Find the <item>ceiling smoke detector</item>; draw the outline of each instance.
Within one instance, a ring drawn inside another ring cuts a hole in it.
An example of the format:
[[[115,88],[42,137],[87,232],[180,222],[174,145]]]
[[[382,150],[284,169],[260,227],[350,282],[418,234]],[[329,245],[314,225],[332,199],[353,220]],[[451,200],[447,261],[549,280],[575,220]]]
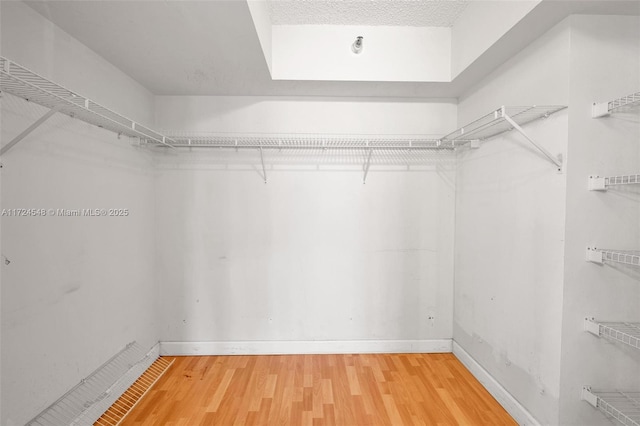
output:
[[[351,50],[356,54],[358,54],[362,52],[363,46],[363,36],[358,36],[354,42],[351,46]]]

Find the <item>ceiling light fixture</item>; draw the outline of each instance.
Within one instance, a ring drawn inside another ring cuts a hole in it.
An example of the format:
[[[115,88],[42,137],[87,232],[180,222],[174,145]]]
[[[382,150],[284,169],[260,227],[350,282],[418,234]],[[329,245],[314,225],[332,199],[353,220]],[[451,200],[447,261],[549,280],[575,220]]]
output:
[[[354,42],[351,47],[351,50],[356,54],[358,54],[362,52],[363,46],[363,36],[357,36],[356,40]]]

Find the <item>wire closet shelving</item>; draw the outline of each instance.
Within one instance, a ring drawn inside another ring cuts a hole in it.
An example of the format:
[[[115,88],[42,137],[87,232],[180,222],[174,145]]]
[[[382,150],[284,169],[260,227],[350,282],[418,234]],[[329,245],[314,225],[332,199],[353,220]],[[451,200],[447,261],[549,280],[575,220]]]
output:
[[[582,399],[586,401],[610,417],[627,426],[640,426],[640,391],[626,392],[610,390],[604,391],[594,391],[588,386],[584,386],[582,392]],[[584,325],[585,330],[597,336],[640,350],[640,323],[630,322],[606,322],[598,321],[593,318],[585,318]],[[597,264],[612,263],[634,266],[640,266],[640,251],[599,249],[595,247],[586,247],[586,260]],[[597,118],[607,116],[615,112],[627,111],[640,105],[640,91],[627,96],[607,102],[592,104],[592,117]],[[619,185],[630,185],[640,183],[640,174],[612,176],[589,176],[588,183],[588,189],[592,191],[605,191],[611,187]]]
[[[607,415],[615,419],[625,426],[640,426],[640,392],[608,391],[601,391],[593,390],[588,386],[582,388],[582,399],[588,402],[594,407],[598,409]]]
[[[158,345],[146,353],[137,342],[131,342],[125,347],[77,385],[27,423],[28,426],[86,425],[94,423],[144,372],[159,356]]]
[[[595,176],[589,176],[588,185],[588,189],[592,191],[606,191],[609,187],[621,185],[629,185],[640,184],[640,174],[632,174],[628,175],[610,176],[605,177]]]
[[[640,323],[626,322],[605,322],[597,321],[593,318],[586,318],[584,325],[585,330],[599,337],[603,337],[632,347],[633,348],[640,350]]]
[[[598,249],[594,247],[587,247],[587,259],[588,261],[600,264],[607,262],[623,264],[635,266],[640,266],[640,253],[633,251],[624,251],[616,250]]]
[[[123,135],[136,138],[150,147],[183,148],[253,149],[260,152],[260,159],[264,165],[264,150],[357,150],[363,152],[366,159],[364,168],[368,170],[373,152],[382,153],[388,157],[395,155],[402,159],[410,152],[434,150],[452,151],[463,146],[478,147],[480,142],[514,129],[520,133],[560,169],[561,160],[549,153],[540,145],[527,136],[521,126],[566,108],[566,106],[533,106],[519,107],[503,106],[459,129],[440,138],[411,137],[403,136],[381,136],[289,135],[264,134],[260,135],[227,134],[189,135],[178,132],[161,132],[153,130],[119,114],[75,92],[55,83],[4,57],[0,57],[0,90],[49,108],[49,112],[27,129],[0,149],[2,155],[52,115],[59,112]]]
[[[592,105],[592,118],[598,118],[603,117],[619,111],[634,108],[640,105],[640,92],[636,92],[626,96],[606,102],[594,102]]]
[[[586,252],[586,260],[597,264],[614,263],[636,266],[640,266],[640,252],[629,250],[619,250],[599,249],[595,247],[587,247]]]
[[[93,101],[47,79],[3,57],[0,57],[0,90],[22,98],[51,109],[45,116],[45,121],[52,113],[59,112],[74,117],[93,125],[124,135],[137,138],[143,141],[167,146],[171,146],[171,142],[163,135],[121,115]],[[17,142],[17,139],[4,146],[2,154]]]

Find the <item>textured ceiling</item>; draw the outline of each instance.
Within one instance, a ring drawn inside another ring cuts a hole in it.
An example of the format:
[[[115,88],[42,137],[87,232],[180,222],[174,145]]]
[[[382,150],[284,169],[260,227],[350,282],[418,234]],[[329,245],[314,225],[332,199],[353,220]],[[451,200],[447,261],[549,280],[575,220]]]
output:
[[[271,21],[273,25],[354,25],[377,26],[409,26],[432,27],[450,27],[468,5],[469,0],[334,0],[330,1],[320,0],[270,0],[269,4]]]

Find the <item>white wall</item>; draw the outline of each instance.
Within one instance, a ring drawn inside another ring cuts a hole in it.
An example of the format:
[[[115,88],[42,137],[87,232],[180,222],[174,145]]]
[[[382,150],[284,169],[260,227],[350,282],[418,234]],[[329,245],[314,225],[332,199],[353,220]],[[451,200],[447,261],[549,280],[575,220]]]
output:
[[[609,101],[640,90],[640,19],[636,17],[602,16],[572,16],[571,21],[571,61],[568,165],[567,169],[566,234],[562,336],[562,362],[560,424],[573,425],[610,425],[610,421],[578,397],[582,386],[590,385],[595,389],[640,389],[640,353],[622,345],[608,342],[583,331],[583,319],[589,315],[603,321],[640,321],[640,272],[634,267],[599,266],[585,261],[585,249],[589,244],[602,248],[640,250],[640,190],[635,186],[614,188],[604,193],[587,191],[588,175],[606,176],[637,173],[640,168],[640,116],[637,110],[598,119],[591,118],[591,103]]]
[[[271,73],[272,63],[272,27],[269,12],[269,5],[267,1],[263,0],[248,0],[247,3],[260,43],[265,60],[269,70]]]
[[[471,1],[451,28],[451,79],[454,79],[490,47],[495,43],[534,8],[539,4],[541,0],[529,1],[519,0],[521,1]]]
[[[268,184],[263,183],[257,153],[251,167],[219,167],[202,160],[208,153],[198,153],[198,158],[166,156],[160,159],[157,180],[157,227],[162,305],[162,341],[185,342],[363,340],[382,342],[401,340],[420,341],[451,338],[454,172],[450,157],[414,171],[373,167],[364,186],[362,182],[362,164],[356,167],[337,166],[319,171],[312,167],[300,169],[274,166],[267,157]],[[190,128],[220,131],[342,133],[415,133],[442,134],[455,124],[455,105],[383,101],[253,98],[191,98],[159,97],[157,104],[157,122],[175,129]]]
[[[2,252],[12,263],[2,264],[1,315],[2,349],[1,359],[2,425],[23,424],[58,398],[131,341],[136,340],[144,347],[151,347],[158,339],[156,289],[154,263],[154,184],[151,155],[132,146],[129,139],[118,140],[116,135],[65,116],[55,115],[2,157],[2,207],[6,209],[31,208],[42,209],[129,208],[129,217],[2,217]],[[76,90],[146,121],[153,117],[148,92],[20,2],[2,2],[2,54]],[[47,110],[4,93],[1,103],[1,143],[5,144],[40,117]]]
[[[451,29],[447,27],[415,27],[316,25],[274,25],[272,29],[272,78],[278,80],[323,80],[346,81],[392,81],[445,82],[451,80]],[[357,36],[363,36],[363,51],[359,54],[352,53],[351,46]]]
[[[512,396],[543,424],[557,424],[558,414],[560,363],[560,327],[561,323],[566,176],[556,172],[556,167],[538,153],[515,131],[482,143],[481,149],[463,151],[459,157],[457,176],[456,201],[454,340],[497,380]],[[569,41],[568,23],[563,22],[511,59],[459,101],[459,125],[464,124],[502,105],[566,105],[568,101]],[[554,154],[567,152],[567,111],[525,126],[527,133]]]

